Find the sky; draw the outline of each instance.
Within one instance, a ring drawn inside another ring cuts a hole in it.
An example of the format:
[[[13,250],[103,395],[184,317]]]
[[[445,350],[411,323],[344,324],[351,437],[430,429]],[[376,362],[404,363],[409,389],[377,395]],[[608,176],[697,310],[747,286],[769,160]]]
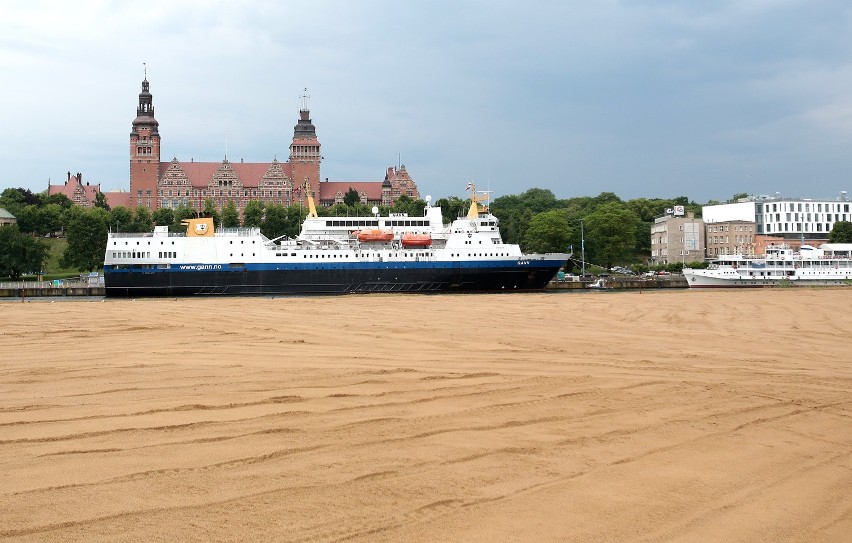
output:
[[[550,189],[559,199],[613,192],[623,199],[687,197],[699,203],[728,200],[735,193],[833,199],[852,186],[852,5],[844,0],[618,1],[614,0],[510,1],[215,1],[6,1],[0,7],[0,189],[19,186],[39,192],[77,172],[104,190],[129,190],[129,135],[146,69],[161,135],[162,159],[263,162],[286,159],[304,90],[322,148],[321,177],[334,181],[381,181],[387,167],[403,163],[424,195],[463,197],[468,181],[496,196],[521,193],[533,187]]]

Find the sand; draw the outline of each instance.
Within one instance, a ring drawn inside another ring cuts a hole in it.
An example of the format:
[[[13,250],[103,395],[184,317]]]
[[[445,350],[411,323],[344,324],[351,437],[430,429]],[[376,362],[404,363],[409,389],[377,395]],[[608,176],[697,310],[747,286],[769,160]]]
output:
[[[298,299],[188,299],[0,303],[0,539],[16,541],[784,541],[848,541],[852,526],[852,289],[778,289],[765,291],[549,293],[512,295],[378,295]]]

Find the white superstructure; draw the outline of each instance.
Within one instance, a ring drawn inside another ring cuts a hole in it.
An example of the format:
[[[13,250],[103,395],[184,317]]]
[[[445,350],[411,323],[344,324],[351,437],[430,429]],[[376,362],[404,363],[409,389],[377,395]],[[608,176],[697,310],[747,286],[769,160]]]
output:
[[[799,286],[820,286],[852,284],[852,244],[824,244],[819,248],[804,245],[798,253],[787,246],[768,246],[765,256],[729,255],[714,260],[707,269],[697,269],[683,268],[683,274],[690,287],[757,287],[782,285]]]

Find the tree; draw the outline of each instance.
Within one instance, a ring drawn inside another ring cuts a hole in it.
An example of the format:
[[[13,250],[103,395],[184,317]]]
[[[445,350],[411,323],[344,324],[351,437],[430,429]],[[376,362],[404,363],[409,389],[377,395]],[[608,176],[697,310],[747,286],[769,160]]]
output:
[[[106,211],[110,211],[110,207],[107,202],[106,197],[103,192],[97,192],[95,199],[94,207],[105,209]]]
[[[183,221],[189,219],[197,217],[197,213],[193,208],[180,204],[173,212],[173,222],[169,229],[172,232],[178,232],[182,233],[186,231],[186,226],[183,225]]]
[[[92,271],[100,268],[103,264],[106,248],[109,219],[109,213],[101,208],[96,208],[87,209],[75,206],[65,212],[67,246],[61,260],[61,266],[76,268],[80,271]]]
[[[23,205],[15,212],[17,225],[21,232],[26,233],[37,233],[39,229],[39,210],[37,206],[33,205]]]
[[[72,201],[65,195],[60,193],[56,193],[51,195],[44,198],[44,204],[47,205],[52,204],[56,204],[60,206],[63,210],[70,208],[74,205]]]
[[[557,252],[562,252],[566,251],[570,241],[571,235],[570,227],[564,212],[559,210],[551,210],[533,216],[525,233],[524,240],[525,250],[538,253]]]
[[[175,222],[174,211],[170,208],[162,207],[154,211],[152,217],[154,224],[158,226],[170,226]]]
[[[40,203],[38,196],[32,193],[29,189],[19,188],[6,188],[0,195],[0,207],[7,209],[12,214],[17,216],[20,209],[25,206],[36,206]]]
[[[263,202],[259,200],[251,200],[246,205],[244,212],[244,226],[249,227],[260,227],[263,221],[265,206]]]
[[[611,268],[615,262],[627,256],[629,251],[635,247],[636,237],[636,231],[638,219],[635,214],[620,203],[612,201],[599,206],[585,219],[586,225],[586,244],[587,254],[591,253],[599,262],[604,262],[607,268]]]
[[[345,195],[344,194],[343,202],[346,206],[353,207],[356,203],[360,203],[361,199],[357,191],[354,188],[350,187],[349,188]]]
[[[445,224],[450,223],[454,220],[464,215],[468,207],[468,203],[455,196],[449,196],[451,197],[438,199],[436,203],[441,209],[443,221]]]
[[[285,234],[288,230],[289,222],[287,208],[279,204],[272,203],[267,206],[264,220],[261,229],[262,233],[269,238],[273,239]]]
[[[390,212],[397,213],[405,213],[409,216],[423,216],[423,210],[426,205],[424,200],[420,199],[413,199],[406,195],[400,195],[394,202],[390,209]]]
[[[49,235],[53,237],[54,233],[62,229],[62,220],[63,208],[59,205],[55,203],[50,203],[45,205],[38,210],[38,227],[37,231],[39,235]]]
[[[16,225],[0,226],[0,276],[9,277],[13,280],[19,280],[22,275],[27,272],[41,272],[48,252],[48,246],[42,241],[21,232]]]
[[[222,211],[222,223],[225,228],[235,228],[240,226],[240,215],[233,200],[228,200]]]
[[[829,235],[829,243],[852,243],[852,222],[846,221],[836,221]]]
[[[118,206],[109,211],[109,228],[116,232],[128,232],[132,231],[133,221],[134,223],[133,214],[129,209],[122,206]]]
[[[214,226],[218,227],[222,225],[221,217],[216,207],[215,202],[210,198],[206,198],[204,204],[204,208],[202,212],[203,216],[206,217],[213,218],[214,222]]]
[[[146,233],[153,231],[154,222],[152,214],[148,207],[138,206],[134,213],[133,222],[129,228],[129,232]]]

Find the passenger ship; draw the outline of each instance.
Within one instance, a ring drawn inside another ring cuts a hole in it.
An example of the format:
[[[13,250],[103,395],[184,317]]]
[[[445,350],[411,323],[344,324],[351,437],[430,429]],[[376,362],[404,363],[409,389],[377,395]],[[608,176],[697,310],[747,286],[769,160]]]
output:
[[[690,287],[696,288],[717,287],[760,287],[786,285],[793,286],[823,286],[852,284],[852,244],[823,244],[819,249],[804,244],[798,252],[785,245],[768,247],[765,256],[731,255],[722,256],[713,261],[707,269],[697,269],[683,268],[683,274]]]
[[[471,206],[467,216],[444,225],[440,207],[430,205],[428,196],[423,216],[393,215],[381,218],[374,206],[373,216],[351,217],[318,217],[312,198],[308,198],[309,212],[296,239],[269,239],[257,228],[215,229],[212,218],[188,219],[186,234],[169,233],[167,226],[157,226],[152,234],[109,233],[104,264],[106,296],[249,295],[302,295],[380,292],[439,292],[524,291],[544,288],[571,255],[563,253],[523,254],[518,245],[503,243],[498,227],[498,221],[478,199],[475,187],[471,187]]]

